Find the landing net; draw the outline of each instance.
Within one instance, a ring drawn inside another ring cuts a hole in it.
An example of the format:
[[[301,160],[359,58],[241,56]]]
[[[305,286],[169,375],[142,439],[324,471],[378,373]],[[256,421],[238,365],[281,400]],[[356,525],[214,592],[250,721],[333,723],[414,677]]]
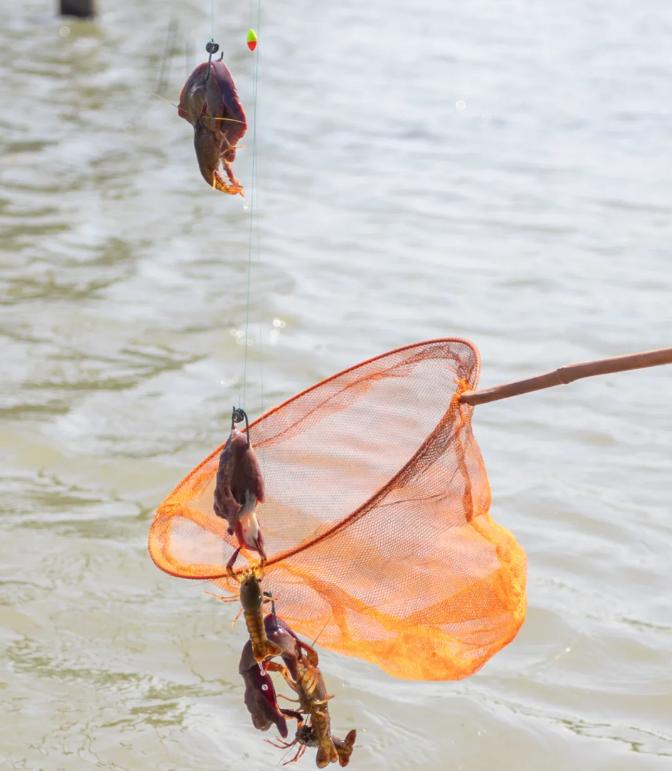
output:
[[[287,624],[310,639],[318,635],[320,646],[373,662],[398,678],[429,680],[459,679],[472,674],[515,636],[526,615],[526,557],[513,536],[490,517],[490,487],[481,454],[471,430],[472,407],[459,401],[460,394],[477,386],[480,364],[478,350],[465,339],[440,339],[399,348],[350,368],[310,388],[266,413],[249,427],[251,439],[264,471],[267,495],[258,512],[269,558],[265,568],[264,589],[272,592]],[[213,493],[221,445],[188,475],[158,508],[149,535],[149,553],[163,571],[182,578],[214,580],[221,589],[238,594],[238,584],[226,576],[225,565],[238,543],[226,531],[227,523],[213,513]]]

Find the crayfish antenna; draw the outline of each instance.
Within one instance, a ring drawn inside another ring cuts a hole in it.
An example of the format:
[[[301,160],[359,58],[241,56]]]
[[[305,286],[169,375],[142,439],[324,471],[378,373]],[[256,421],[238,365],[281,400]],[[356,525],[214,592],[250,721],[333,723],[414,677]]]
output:
[[[233,629],[240,618],[243,612],[243,608],[239,608],[234,618],[231,623],[231,626]]]
[[[230,597],[223,595],[219,595],[209,591],[204,591],[205,594],[214,598],[221,602],[230,603],[238,601],[238,597]]]
[[[301,745],[297,751],[293,758],[283,762],[283,766],[289,765],[290,763],[294,763],[298,762],[301,757],[302,757],[306,750],[306,745]]]
[[[296,739],[292,742],[275,741],[270,739],[265,739],[265,742],[269,743],[270,745],[280,749],[288,749],[296,744]]]

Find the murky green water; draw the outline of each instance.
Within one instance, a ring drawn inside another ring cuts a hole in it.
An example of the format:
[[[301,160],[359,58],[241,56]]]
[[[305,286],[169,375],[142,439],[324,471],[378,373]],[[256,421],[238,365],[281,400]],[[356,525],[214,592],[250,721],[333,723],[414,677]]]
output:
[[[209,2],[100,2],[97,23],[64,23],[50,16],[50,2],[4,3],[0,73],[0,293],[2,456],[0,755],[2,768],[259,769],[278,766],[283,756],[253,730],[244,707],[237,663],[244,630],[230,626],[233,611],[207,598],[204,586],[169,578],[157,570],[146,555],[146,535],[154,506],[192,466],[221,441],[224,422],[240,389],[249,221],[245,203],[211,192],[197,174],[189,127],[170,106],[209,32]],[[469,336],[482,348],[484,386],[531,374],[568,362],[672,344],[672,242],[670,45],[672,8],[656,2],[478,2],[449,7],[438,0],[324,4],[261,0],[257,218],[254,230],[248,409],[253,414],[347,364],[407,342],[445,335]],[[672,510],[672,372],[664,369],[627,374],[477,409],[474,426],[490,472],[496,518],[515,533],[529,553],[530,617],[516,641],[468,682],[397,683],[364,663],[324,653],[335,731],[361,730],[352,769],[407,768],[485,770],[662,769],[672,768]],[[242,44],[256,4],[216,2],[216,31],[250,112],[253,60]],[[251,135],[236,164],[241,180],[251,177]]]

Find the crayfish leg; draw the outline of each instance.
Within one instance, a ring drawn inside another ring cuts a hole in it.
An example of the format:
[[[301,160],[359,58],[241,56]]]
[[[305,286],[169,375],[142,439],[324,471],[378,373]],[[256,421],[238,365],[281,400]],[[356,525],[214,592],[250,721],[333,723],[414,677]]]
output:
[[[226,603],[231,603],[239,601],[237,596],[230,597],[232,596],[221,595],[208,591],[203,592],[209,596],[221,602]]]
[[[280,673],[285,680],[289,683],[294,690],[295,687],[294,682],[289,671],[285,665],[277,662],[270,661],[266,663],[266,667],[267,671],[271,671],[275,672]]]
[[[239,582],[241,581],[235,574],[233,568],[234,565],[241,550],[241,547],[238,547],[233,553],[226,566],[226,571],[230,578]]]
[[[283,766],[298,762],[301,757],[302,757],[306,750],[306,745],[300,745],[294,757],[282,763]]]
[[[288,685],[295,691],[297,691],[297,687],[288,669],[284,664],[280,664],[276,662],[271,661],[266,663],[267,670],[276,672],[280,673],[285,680]]]
[[[289,749],[297,743],[297,741],[295,738],[292,742],[276,741],[269,739],[265,739],[266,742],[275,747],[281,749]]]

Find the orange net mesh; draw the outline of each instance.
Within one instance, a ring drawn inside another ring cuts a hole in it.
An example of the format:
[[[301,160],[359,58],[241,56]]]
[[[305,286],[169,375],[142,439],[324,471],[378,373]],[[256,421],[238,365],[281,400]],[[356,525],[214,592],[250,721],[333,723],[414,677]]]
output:
[[[249,429],[265,477],[267,496],[258,513],[269,559],[265,569],[264,589],[272,591],[283,619],[295,630],[338,652],[372,661],[395,677],[433,680],[458,679],[472,674],[514,637],[525,616],[526,557],[509,532],[494,522],[489,515],[490,491],[483,460],[471,430],[472,408],[458,401],[460,392],[476,387],[480,363],[475,346],[461,339],[443,339],[407,346],[362,363],[325,380],[263,415]],[[237,543],[226,531],[227,523],[213,514],[213,496],[220,446],[187,476],[158,508],[149,534],[151,557],[162,570],[178,577],[215,580],[222,589],[238,593],[238,585],[226,576],[225,566]]]

